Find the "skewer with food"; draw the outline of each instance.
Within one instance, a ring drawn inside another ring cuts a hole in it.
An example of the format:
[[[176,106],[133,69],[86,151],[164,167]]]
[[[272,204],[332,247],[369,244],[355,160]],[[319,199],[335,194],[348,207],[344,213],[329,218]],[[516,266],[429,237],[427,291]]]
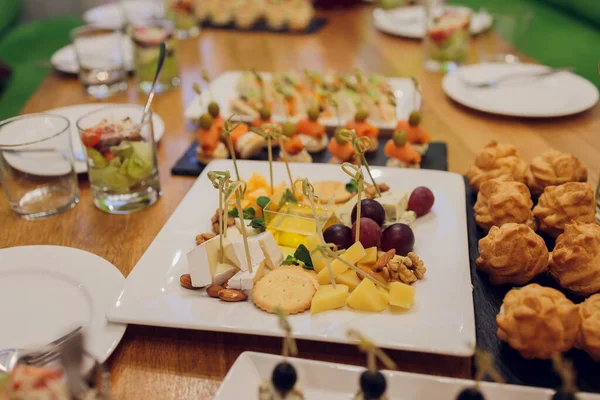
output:
[[[320,113],[317,107],[308,108],[307,117],[297,122],[296,129],[296,133],[302,142],[308,152],[313,153],[321,151],[327,147],[328,139],[325,127],[321,124],[318,121]]]

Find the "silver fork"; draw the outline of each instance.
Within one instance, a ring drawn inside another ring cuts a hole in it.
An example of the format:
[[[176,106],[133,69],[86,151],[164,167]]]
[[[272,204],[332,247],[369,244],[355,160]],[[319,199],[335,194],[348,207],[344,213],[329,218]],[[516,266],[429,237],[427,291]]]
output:
[[[38,351],[32,351],[24,349],[10,349],[0,350],[0,372],[4,372],[7,373],[12,371],[16,365],[20,363],[30,365],[43,366],[53,361],[59,357],[61,345],[69,340],[77,334],[82,329],[81,325],[72,331],[50,343]]]
[[[567,71],[572,71],[575,69],[572,67],[562,67],[560,68],[553,68],[539,73],[523,72],[511,73],[507,74],[481,82],[473,82],[466,79],[459,73],[461,80],[468,86],[474,88],[489,88],[494,87],[498,85],[503,82],[513,79],[518,78],[530,78],[534,80],[549,76],[560,72]]]

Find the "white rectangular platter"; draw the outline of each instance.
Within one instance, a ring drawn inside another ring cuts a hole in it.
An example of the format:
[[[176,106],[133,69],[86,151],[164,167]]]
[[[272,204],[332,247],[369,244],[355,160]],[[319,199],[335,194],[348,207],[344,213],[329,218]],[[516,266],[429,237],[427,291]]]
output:
[[[475,335],[472,289],[469,268],[464,182],[460,175],[448,172],[372,167],[372,173],[376,180],[388,184],[392,189],[409,190],[421,185],[427,186],[433,191],[436,200],[432,212],[417,220],[413,226],[416,239],[415,252],[423,259],[427,269],[425,279],[415,283],[416,293],[414,308],[407,312],[393,312],[369,313],[355,311],[348,308],[321,313],[313,316],[308,312],[289,317],[296,338],[320,341],[347,343],[346,332],[349,328],[358,329],[382,347],[461,356],[469,356],[474,353]],[[108,316],[110,321],[180,328],[274,336],[282,336],[275,315],[266,313],[255,307],[252,302],[228,303],[209,298],[205,290],[191,291],[180,288],[179,276],[188,272],[186,253],[195,247],[194,235],[211,231],[210,219],[217,207],[217,193],[207,178],[208,170],[234,170],[231,160],[219,160],[208,165],[127,278],[123,292]],[[290,164],[293,176],[308,177],[311,181],[328,180],[349,181],[348,177],[339,166],[326,164]],[[268,177],[268,163],[260,161],[237,161],[243,179],[248,179],[254,171]],[[274,163],[275,182],[280,183],[286,179],[284,163]]]
[[[365,369],[361,367],[293,358],[289,360],[298,372],[298,382],[303,391],[306,400],[345,400],[352,399],[358,389],[359,376]],[[387,395],[389,399],[398,400],[455,400],[458,393],[463,389],[474,386],[474,381],[393,371],[383,371],[388,385]],[[245,399],[256,399],[259,385],[265,380],[270,379],[274,366],[282,360],[281,356],[250,352],[246,352],[241,354],[228,373],[218,391],[214,400],[238,400],[243,392]],[[547,389],[481,382],[480,389],[486,400],[550,400],[555,391]],[[600,395],[577,393],[578,399],[585,400],[600,400]]]
[[[206,108],[208,104],[212,99],[211,94],[220,107],[221,115],[227,118],[232,114],[230,103],[231,99],[237,97],[236,84],[242,73],[241,71],[229,71],[221,75],[210,83],[210,90],[204,90],[201,95],[197,95],[187,107],[184,114],[186,119],[196,119],[206,112]],[[396,114],[399,119],[407,119],[411,111],[413,111],[413,101],[414,87],[412,81],[408,78],[388,78],[387,80],[394,91],[397,103],[396,108]],[[324,118],[319,121],[328,128],[334,128],[338,125],[336,117]],[[384,123],[376,123],[372,124],[382,130],[392,130],[396,124],[395,122],[386,122]],[[276,122],[281,123],[285,121],[284,116],[278,115],[274,115],[272,119]],[[246,122],[252,121],[251,117],[239,115]],[[270,79],[271,73],[260,73],[266,79]],[[418,108],[421,102],[421,98],[418,94],[416,100]]]

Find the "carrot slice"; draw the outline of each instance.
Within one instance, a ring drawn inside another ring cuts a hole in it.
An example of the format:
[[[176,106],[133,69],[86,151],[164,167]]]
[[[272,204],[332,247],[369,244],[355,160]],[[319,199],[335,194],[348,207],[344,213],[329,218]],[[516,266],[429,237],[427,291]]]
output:
[[[326,132],[324,126],[317,121],[312,121],[308,119],[303,119],[298,122],[296,127],[297,133],[306,135],[317,139],[321,139]]]
[[[215,150],[218,144],[220,134],[218,130],[218,126],[213,125],[209,130],[198,129],[197,134],[197,140],[200,146],[206,155],[211,156],[213,151]]]
[[[345,145],[340,145],[335,138],[332,138],[329,143],[328,148],[329,152],[338,159],[342,161],[347,161],[351,160],[354,156],[355,152],[352,143],[349,141],[344,144]]]
[[[288,140],[283,142],[283,146],[285,150],[286,153],[293,156],[301,152],[304,148],[303,144],[300,138],[296,135],[294,136]]]
[[[410,143],[406,143],[403,147],[397,147],[392,140],[388,140],[384,148],[385,155],[391,158],[395,158],[401,161],[408,163],[421,163],[421,156],[414,148]]]
[[[431,138],[429,134],[420,126],[411,126],[406,120],[402,120],[398,122],[395,130],[404,130],[407,134],[407,140],[412,144],[426,144],[430,142]]]
[[[235,128],[230,134],[234,149],[236,148],[237,141],[238,141],[240,137],[247,133],[249,129],[247,125],[243,123],[239,123],[241,124]]]
[[[353,129],[358,137],[366,136],[370,138],[374,138],[378,137],[379,133],[379,129],[372,125],[366,121],[358,122],[354,120],[350,120],[346,125],[346,129]]]

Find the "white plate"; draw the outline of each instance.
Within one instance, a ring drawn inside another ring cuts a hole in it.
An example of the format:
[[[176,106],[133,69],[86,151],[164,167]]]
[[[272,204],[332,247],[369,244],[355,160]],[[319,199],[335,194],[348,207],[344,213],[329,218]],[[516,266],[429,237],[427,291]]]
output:
[[[516,78],[490,88],[472,88],[464,82],[479,83],[508,74],[517,73],[535,74],[548,70],[546,66],[531,64],[482,63],[463,67],[446,75],[442,82],[444,92],[452,99],[463,105],[477,110],[495,114],[523,117],[556,117],[574,114],[584,111],[594,106],[598,101],[599,96],[598,89],[589,81],[579,76],[569,72],[561,72],[545,77],[537,79],[525,78]]]
[[[361,367],[302,359],[290,358],[298,374],[298,382],[302,389],[306,400],[345,400],[352,399],[358,389],[359,376],[365,369]],[[461,379],[441,377],[394,371],[382,371],[386,377],[388,387],[387,394],[390,399],[403,400],[455,400],[458,393],[465,388],[475,386],[475,381]],[[282,360],[281,356],[250,352],[244,352],[238,358],[223,381],[214,400],[236,400],[240,398],[240,393],[244,393],[247,399],[258,398],[258,387],[263,381],[270,379],[274,366]],[[548,400],[554,394],[553,390],[521,386],[481,382],[480,389],[486,400]],[[600,400],[600,395],[577,393],[578,398],[582,400]]]
[[[214,100],[219,104],[222,115],[227,116],[232,114],[230,103],[231,99],[237,97],[236,85],[238,80],[242,73],[241,71],[229,71],[221,75],[210,84],[210,90],[204,90],[201,95],[195,97],[185,110],[185,118],[190,119],[196,119],[206,112],[207,105],[211,98],[211,92],[214,96]],[[401,119],[407,119],[410,113],[413,109],[413,99],[414,87],[412,81],[408,78],[388,78],[388,82],[396,93],[397,105],[397,116]],[[337,127],[337,118],[333,117],[327,119],[323,118],[319,121],[325,126],[331,128]],[[391,122],[387,123],[376,123],[372,124],[381,129],[393,129],[397,123]],[[274,115],[273,120],[279,123],[286,121],[284,116]],[[252,117],[240,115],[243,120],[248,122],[252,120]],[[271,73],[260,73],[266,79],[270,79]],[[420,96],[417,96],[417,107],[419,107],[421,100]]]
[[[143,0],[129,0],[125,1],[115,2],[98,6],[84,12],[83,17],[84,21],[89,24],[96,24],[113,28],[118,29],[124,26],[127,22],[126,14],[134,21],[138,18],[141,20],[146,20],[152,17],[160,17],[164,15],[163,1]]]
[[[409,7],[404,7],[388,10],[377,8],[373,11],[373,19],[375,27],[379,30],[386,33],[397,36],[416,39],[422,39],[425,35],[425,11],[423,6],[411,6]],[[472,35],[480,34],[491,27],[493,20],[492,16],[483,10],[472,14],[470,29]],[[457,8],[448,5],[448,9]]]
[[[415,283],[416,296],[414,309],[406,313],[364,313],[346,309],[331,311],[312,316],[308,312],[290,317],[296,338],[333,342],[347,343],[346,332],[349,328],[359,329],[383,347],[470,357],[474,353],[475,335],[472,288],[469,269],[464,182],[460,175],[447,172],[371,167],[373,177],[395,189],[412,190],[415,186],[426,185],[435,193],[436,201],[432,212],[415,223],[416,252],[424,261],[428,270],[425,280]],[[208,165],[128,277],[121,298],[107,316],[111,321],[181,328],[274,336],[282,335],[275,316],[259,310],[250,301],[236,304],[222,302],[208,297],[205,291],[191,291],[180,288],[179,276],[188,272],[186,253],[195,247],[195,234],[211,231],[210,219],[217,207],[217,195],[206,175],[211,170],[234,170],[231,160],[213,161]],[[326,180],[349,181],[348,177],[339,166],[319,164],[291,164],[292,175],[308,177],[311,181]],[[246,180],[255,171],[268,177],[268,163],[257,161],[238,161],[239,169]],[[276,182],[285,181],[287,177],[283,162],[274,165],[274,178]]]
[[[125,280],[119,270],[107,261],[93,254],[77,249],[58,246],[24,246],[1,249],[0,254],[0,318],[2,324],[0,331],[0,349],[11,348],[32,348],[45,345],[58,338],[78,326],[82,326],[85,331],[86,350],[99,362],[104,362],[118,345],[126,329],[126,325],[107,322],[105,315],[108,309],[114,302],[122,288]]]
[[[76,56],[74,45],[70,44],[56,51],[52,56],[50,60],[52,66],[57,70],[64,73],[73,74],[79,74],[79,65]],[[122,41],[122,51],[123,53],[125,66],[128,71],[133,71],[133,43],[128,37],[124,37]]]
[[[76,158],[74,164],[75,170],[78,174],[87,172],[87,161],[81,161],[82,157],[85,159],[84,147],[80,139],[80,136],[76,126],[76,121],[86,114],[99,109],[116,105],[108,103],[99,103],[95,104],[83,104],[64,107],[43,111],[45,113],[57,114],[68,118],[70,123],[71,137],[73,148]],[[53,171],[48,168],[46,156],[40,155],[40,166],[25,165],[19,166],[18,161],[15,156],[11,164],[16,168],[29,173],[40,175],[48,175]],[[160,141],[164,133],[165,127],[164,122],[158,114],[153,113],[153,123],[156,142]]]

